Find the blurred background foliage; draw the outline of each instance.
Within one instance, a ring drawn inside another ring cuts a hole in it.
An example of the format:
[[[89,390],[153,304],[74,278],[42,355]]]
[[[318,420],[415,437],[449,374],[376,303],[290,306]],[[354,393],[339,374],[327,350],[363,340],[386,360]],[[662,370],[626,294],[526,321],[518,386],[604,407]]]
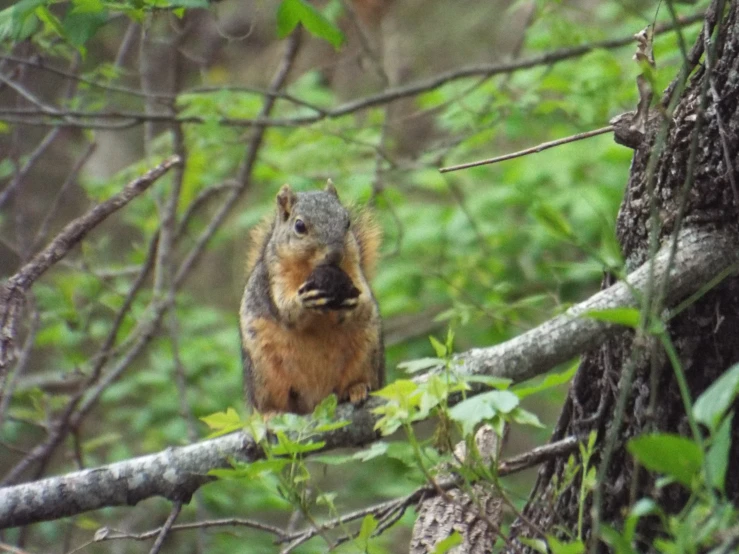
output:
[[[621,266],[613,225],[628,176],[631,152],[605,135],[493,165],[443,174],[438,167],[490,157],[607,125],[610,118],[637,107],[635,45],[595,49],[571,59],[487,77],[481,73],[340,116],[322,116],[348,102],[476,64],[505,63],[561,49],[632,35],[654,21],[670,21],[669,12],[653,0],[455,0],[327,0],[315,4],[344,35],[339,48],[306,33],[285,91],[300,103],[278,98],[271,119],[313,121],[268,127],[249,186],[176,295],[176,335],[183,374],[179,376],[170,331],[160,330],[120,377],[109,385],[83,423],[42,470],[47,475],[121,460],[203,438],[208,430],[197,418],[231,407],[243,412],[237,309],[245,280],[244,261],[249,229],[273,208],[274,195],[283,183],[308,191],[332,177],[345,201],[374,206],[385,232],[383,255],[373,284],[385,322],[389,382],[401,375],[397,363],[433,354],[427,335],[443,336],[452,325],[458,351],[499,343],[539,323],[598,290],[604,270]],[[223,122],[256,118],[286,42],[278,37],[277,2],[226,0],[217,3],[156,0],[58,2],[25,0],[0,12],[1,73],[17,71],[34,96],[71,112],[166,113],[169,93],[178,117],[199,119],[183,125],[186,160],[178,217],[206,190],[221,186],[181,231],[174,255],[180,261],[215,214],[217,196],[228,193],[242,162],[250,128]],[[23,375],[19,377],[1,430],[0,467],[5,472],[39,441],[91,363],[148,252],[173,180],[170,174],[103,225],[34,286],[31,302],[38,330]],[[48,211],[51,232],[173,152],[168,124],[95,125],[129,119],[110,117],[63,128],[0,212],[0,277],[9,277],[40,245],[33,240]],[[312,463],[316,490],[337,492],[336,505],[341,512],[409,492],[424,479],[401,447],[394,453],[341,467]],[[89,539],[98,527],[144,530],[167,517],[168,503],[154,499],[135,509],[110,509],[7,533],[11,540],[23,532],[29,551],[65,552]],[[250,485],[216,482],[199,491],[180,519],[246,517],[285,524],[293,511],[268,480]],[[7,187],[49,130],[12,114],[22,103],[13,87],[2,86],[0,98],[0,178]],[[275,549],[266,533],[236,528],[170,536],[167,552],[267,552]],[[529,398],[525,404],[549,426],[546,430],[513,429],[506,452],[516,452],[545,441],[564,397],[563,386]],[[654,90],[661,91],[677,71],[680,58],[675,32],[656,37]],[[117,353],[124,353],[138,324],[148,318],[154,290],[147,281],[118,332]],[[372,544],[371,552],[405,552],[414,513],[409,511],[399,524]],[[140,552],[142,544],[120,541],[86,547],[89,552]],[[79,72],[81,79],[12,62],[36,55],[49,67]],[[534,472],[505,482],[523,504]],[[163,102],[147,102],[140,90],[143,71]],[[682,16],[699,12],[708,2],[675,4]],[[179,39],[177,72],[163,47]],[[315,539],[298,552],[323,552],[326,544]],[[86,160],[78,174],[71,169],[82,156]],[[698,27],[683,29],[690,43]],[[350,543],[339,550],[357,551]]]

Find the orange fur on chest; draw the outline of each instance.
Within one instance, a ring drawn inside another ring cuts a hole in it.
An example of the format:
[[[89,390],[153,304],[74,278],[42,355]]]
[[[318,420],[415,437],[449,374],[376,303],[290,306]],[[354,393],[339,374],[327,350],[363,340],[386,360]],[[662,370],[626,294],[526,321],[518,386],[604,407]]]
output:
[[[337,394],[341,400],[346,396],[348,387],[359,380],[373,385],[372,370],[370,366],[370,353],[374,339],[365,332],[350,324],[339,323],[340,313],[331,312],[324,314],[316,314],[307,330],[299,331],[266,319],[255,320],[249,326],[250,332],[244,343],[252,357],[256,385],[256,402],[258,410],[293,411],[305,412],[311,410],[324,398],[332,393]]]

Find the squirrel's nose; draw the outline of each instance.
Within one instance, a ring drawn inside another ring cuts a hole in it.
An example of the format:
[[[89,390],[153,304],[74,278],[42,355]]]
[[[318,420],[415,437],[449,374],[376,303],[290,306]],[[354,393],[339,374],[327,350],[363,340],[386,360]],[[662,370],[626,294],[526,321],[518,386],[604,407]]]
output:
[[[327,265],[331,265],[338,266],[342,262],[343,258],[343,248],[333,248],[329,250],[324,259],[324,263]]]

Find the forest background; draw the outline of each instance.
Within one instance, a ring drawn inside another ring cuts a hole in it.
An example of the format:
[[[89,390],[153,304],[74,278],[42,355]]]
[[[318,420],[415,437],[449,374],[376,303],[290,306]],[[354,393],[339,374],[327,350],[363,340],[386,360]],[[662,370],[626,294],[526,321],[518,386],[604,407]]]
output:
[[[99,1],[48,2],[25,0],[0,13],[0,180],[0,278],[9,277],[70,221],[174,153],[183,161],[90,233],[82,243],[34,284],[26,305],[17,356],[0,397],[0,471],[10,483],[109,463],[200,440],[210,433],[202,418],[232,408],[243,414],[237,308],[242,290],[249,229],[272,209],[275,193],[285,181],[298,190],[312,190],[331,177],[344,200],[374,206],[386,235],[374,287],[384,319],[389,383],[408,376],[398,363],[446,354],[427,340],[431,334],[444,344],[452,327],[455,351],[501,343],[597,291],[605,270],[618,270],[622,263],[614,228],[633,153],[608,133],[529,156],[446,174],[438,168],[506,153],[554,139],[606,127],[612,117],[635,109],[639,100],[634,34],[653,22],[670,25],[670,12],[656,1],[329,1],[316,4],[330,25],[310,14],[304,22],[309,32],[294,32],[277,8],[301,2]],[[336,492],[315,508],[318,514],[341,513],[413,491],[425,479],[400,432],[386,453],[361,462],[310,464],[315,490]],[[3,540],[35,552],[70,552],[104,526],[138,533],[166,520],[171,504],[158,498],[133,508],[112,508],[5,532]],[[179,521],[245,516],[276,525],[304,523],[273,479],[214,482],[201,489],[183,509]],[[504,455],[523,451],[547,441],[577,361],[570,361],[534,395],[521,394],[524,407],[537,415],[543,426],[513,425]],[[171,552],[232,552],[247,542],[255,552],[274,549],[272,535],[239,526],[229,531],[174,533],[163,548]],[[682,63],[676,32],[661,32],[654,38],[655,69],[648,74],[654,90],[663,91]],[[398,524],[372,541],[372,552],[405,552],[415,514],[408,509]],[[524,504],[536,470],[505,479],[504,485],[515,505]],[[147,548],[128,539],[86,546],[85,552],[138,552]],[[699,15],[709,2],[674,3],[677,16]],[[324,552],[327,546],[318,536],[295,551]],[[700,26],[687,24],[682,31],[691,44]],[[415,429],[424,440],[432,436],[432,423]]]

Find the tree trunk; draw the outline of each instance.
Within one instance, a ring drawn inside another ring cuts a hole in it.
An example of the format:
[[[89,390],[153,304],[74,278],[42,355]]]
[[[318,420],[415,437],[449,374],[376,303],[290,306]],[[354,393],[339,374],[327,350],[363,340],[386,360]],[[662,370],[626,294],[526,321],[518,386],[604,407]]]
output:
[[[651,118],[635,149],[629,182],[617,223],[617,232],[629,270],[649,259],[651,228],[660,241],[669,241],[677,226],[738,230],[737,151],[739,120],[739,2],[732,0],[722,14],[716,15],[725,2],[714,2],[707,15],[703,31],[688,57],[692,65],[702,62],[681,94],[679,86],[674,89],[679,98],[670,122],[660,115]],[[652,497],[670,514],[680,509],[688,497],[677,484],[656,490],[653,478],[642,469],[635,471],[634,461],[624,448],[630,438],[648,431],[676,432],[690,437],[690,430],[673,369],[661,345],[654,339],[636,341],[634,332],[624,332],[583,357],[552,439],[597,432],[596,452],[590,463],[600,469],[605,445],[613,439],[613,451],[604,480],[596,485],[602,498],[602,521],[619,528],[628,507],[639,498]],[[731,276],[665,324],[685,372],[693,401],[720,375],[739,360],[739,278]],[[555,494],[555,483],[562,483],[566,460],[560,459],[541,467],[537,482],[524,511],[525,516],[514,523],[513,536],[536,536],[531,523],[550,534],[564,536],[557,529],[569,530],[571,538],[577,535],[581,474],[567,487]],[[730,461],[726,480],[726,493],[735,503],[739,498],[739,465]],[[590,538],[592,494],[584,502],[583,540]],[[739,428],[734,417],[730,460],[739,460]],[[623,417],[617,417],[618,394],[625,388],[629,389]],[[510,552],[532,551],[515,542],[509,545]],[[655,155],[653,173],[648,162]],[[704,52],[708,36],[712,45]]]

